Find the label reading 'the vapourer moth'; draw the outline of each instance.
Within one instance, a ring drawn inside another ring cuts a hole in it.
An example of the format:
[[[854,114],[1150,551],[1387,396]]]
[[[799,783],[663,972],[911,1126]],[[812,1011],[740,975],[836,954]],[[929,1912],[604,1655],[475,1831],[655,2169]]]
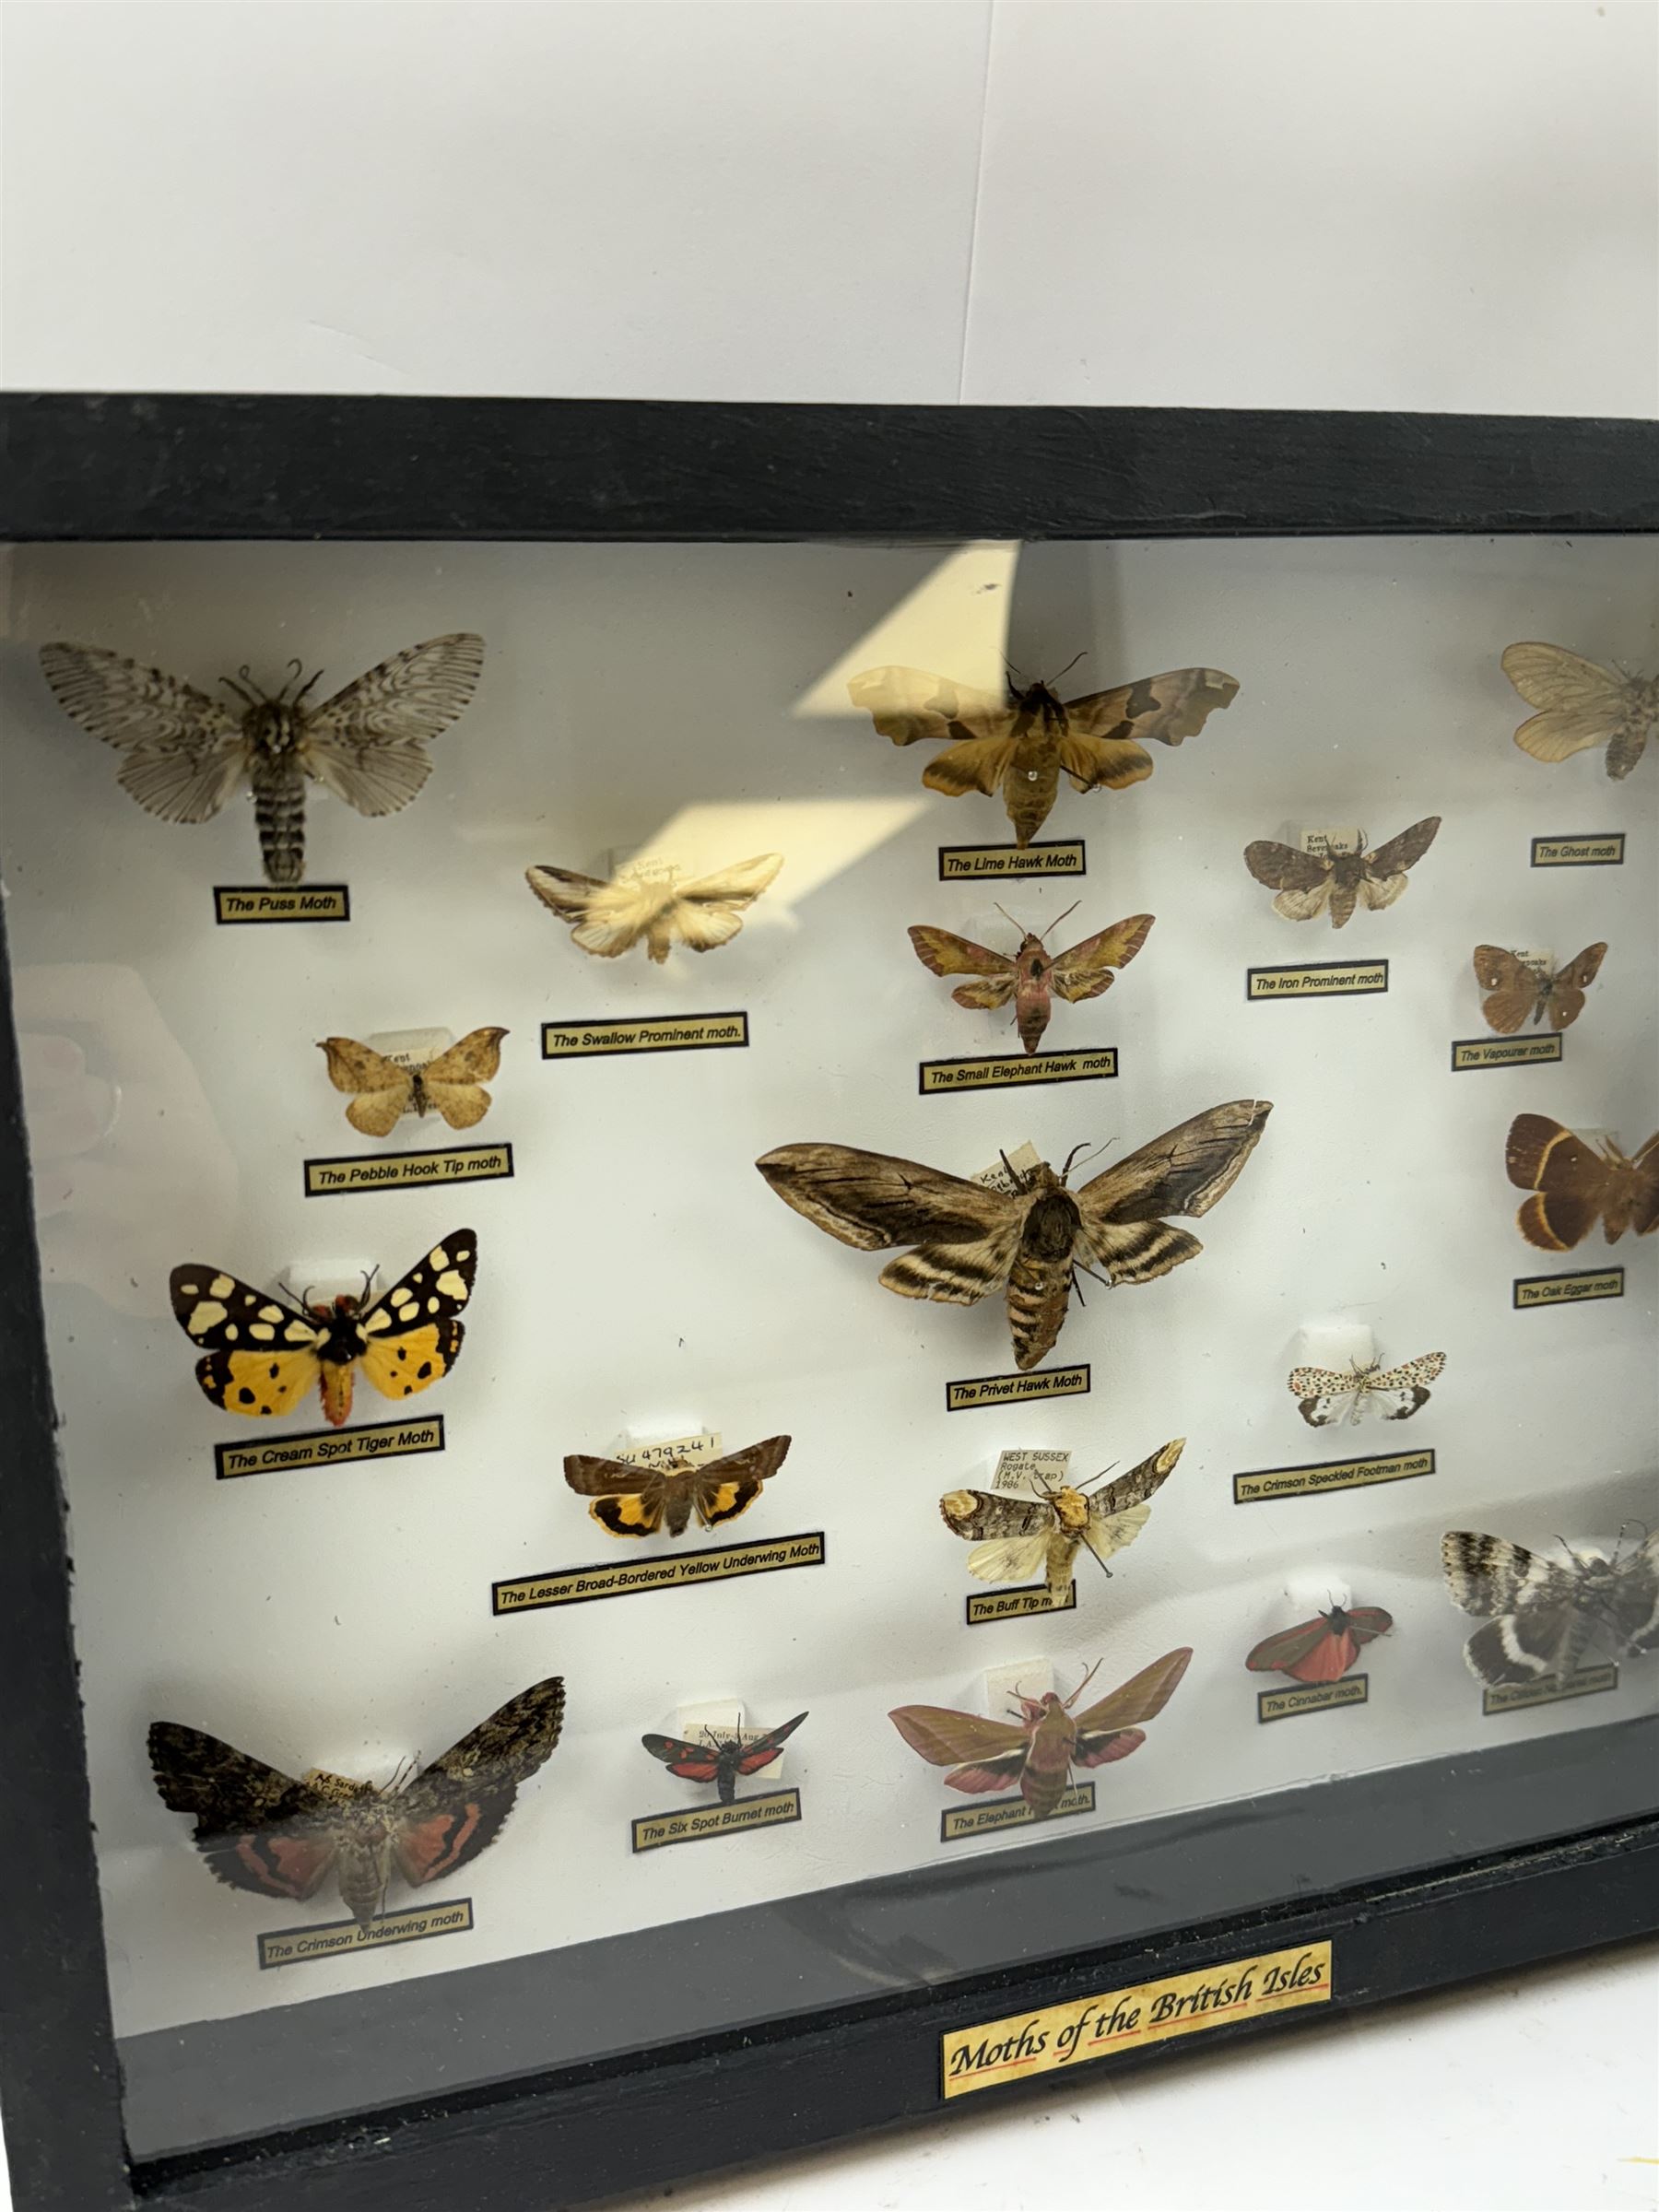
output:
[[[1258,1724],[1265,1724],[1308,1712],[1368,1702],[1368,1675],[1349,1675],[1332,1682],[1302,1684],[1286,1689],[1265,1689],[1257,1693]]]
[[[1384,959],[1312,963],[1297,966],[1259,966],[1247,969],[1247,999],[1253,1002],[1277,999],[1380,994],[1388,991],[1388,961]]]
[[[1624,864],[1625,833],[1590,833],[1559,837],[1534,837],[1531,841],[1531,865],[1535,866],[1589,865],[1616,865]]]
[[[1021,1796],[1013,1796],[946,1810],[941,1814],[940,1841],[947,1844],[1010,1828],[1031,1825],[1038,1818]],[[1068,1787],[1044,1821],[1092,1812],[1095,1805],[1095,1783],[1088,1782]]]
[[[982,1625],[1008,1618],[1076,1610],[1077,1599],[1075,1580],[1067,1587],[1065,1597],[1056,1605],[1051,1598],[1046,1583],[991,1590],[969,1594],[965,1601],[966,1625]]]
[[[1551,1675],[1535,1682],[1484,1688],[1482,1700],[1482,1717],[1492,1717],[1511,1712],[1615,1690],[1619,1680],[1617,1664],[1605,1664],[1576,1671],[1565,1682]]]
[[[355,1952],[382,1949],[438,1936],[466,1932],[474,1926],[472,1902],[467,1898],[381,1914],[365,1929],[350,1919],[267,1933],[258,1938],[259,1968],[269,1969]]]
[[[937,850],[939,880],[1003,877],[1083,876],[1086,872],[1086,850],[1083,841],[1048,841],[1023,847],[1012,845],[942,847]]]
[[[215,920],[219,924],[345,922],[349,920],[349,894],[347,885],[316,885],[287,887],[215,887]]]
[[[1087,1362],[1076,1366],[964,1380],[947,1383],[947,1410],[959,1410],[1046,1398],[1088,1394],[1090,1385],[1090,1367]]]
[[[1235,1503],[1312,1495],[1431,1475],[1435,1472],[1435,1453],[1431,1448],[1341,1461],[1238,1474],[1233,1478]]]
[[[582,1021],[543,1023],[542,1053],[544,1059],[618,1055],[629,1053],[748,1047],[748,1015],[739,1010],[707,1014],[628,1019],[606,1018]]]
[[[919,1090],[923,1096],[952,1091],[974,1091],[1115,1077],[1119,1072],[1116,1048],[1083,1048],[1029,1054],[993,1055],[958,1060],[925,1061],[919,1064]]]
[[[216,1476],[218,1480],[437,1452],[445,1449],[443,1415],[434,1414],[421,1418],[304,1433],[248,1444],[221,1444],[215,1447]]]
[[[631,1823],[631,1848],[634,1853],[726,1834],[756,1831],[799,1821],[802,1818],[800,1791],[794,1787],[756,1793],[728,1805],[713,1805],[635,1818]]]
[[[1592,1300],[1624,1297],[1625,1272],[1622,1266],[1600,1270],[1581,1271],[1551,1277],[1515,1278],[1512,1285],[1512,1303],[1514,1310],[1528,1310],[1565,1305]]]
[[[1559,1032],[1550,1032],[1529,1037],[1493,1037],[1453,1041],[1451,1063],[1453,1072],[1543,1063],[1560,1063],[1563,1058],[1563,1035]]]
[[[508,1178],[513,1175],[512,1148],[509,1144],[395,1154],[374,1154],[305,1160],[304,1185],[306,1196],[358,1193],[379,1188],[429,1185]]]
[[[492,1584],[492,1610],[497,1616],[632,1594],[641,1591],[708,1583],[825,1563],[825,1540],[821,1532],[790,1537],[738,1544],[627,1563],[602,1562]]]

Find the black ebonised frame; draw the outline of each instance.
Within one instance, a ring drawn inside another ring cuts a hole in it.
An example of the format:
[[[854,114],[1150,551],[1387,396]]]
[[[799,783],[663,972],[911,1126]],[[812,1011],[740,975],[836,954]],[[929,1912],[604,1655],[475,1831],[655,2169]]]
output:
[[[124,2147],[68,1609],[69,1575],[6,967],[0,961],[0,1401],[7,1408],[0,1598],[0,1767],[13,1786],[12,1814],[0,1828],[0,2088],[18,2212],[113,2212],[145,2204],[225,2212],[435,2211],[517,2212],[665,2183],[761,2147],[771,2155],[938,2109],[938,2036],[949,2028],[1329,1935],[1339,1944],[1335,2003],[1346,2008],[1659,1928],[1659,1794],[1650,1726],[1628,1723],[1619,1765],[1648,1779],[1566,1840],[1474,1853],[1449,1832],[1429,1869],[1140,1938],[802,2018],[195,2156],[132,2164]],[[1659,422],[1352,414],[299,397],[0,395],[0,541],[239,539],[787,540],[1659,531]],[[1248,2023],[1212,2031],[1206,2043],[1265,2031]]]

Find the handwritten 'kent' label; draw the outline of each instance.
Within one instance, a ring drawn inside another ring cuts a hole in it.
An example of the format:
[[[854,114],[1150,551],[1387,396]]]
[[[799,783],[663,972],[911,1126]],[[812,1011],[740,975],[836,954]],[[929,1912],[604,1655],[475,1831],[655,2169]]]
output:
[[[631,1019],[605,1018],[581,1022],[546,1022],[542,1030],[543,1059],[747,1047],[749,1041],[747,1012],[728,1011],[710,1014]]]
[[[1324,1940],[1231,1962],[946,2033],[941,2039],[942,2094],[946,2099],[1146,2046],[1159,2041],[1331,1999],[1333,1992],[1332,1946]]]
[[[1115,1077],[1119,1073],[1116,1048],[1081,1048],[1077,1050],[1025,1054],[994,1055],[970,1059],[930,1061],[919,1063],[919,1090],[923,1096],[950,1091],[974,1091]]]
[[[472,1900],[462,1898],[380,1915],[365,1929],[350,1919],[263,1934],[258,1939],[258,1962],[262,1971],[347,1953],[383,1949],[433,1937],[467,1932],[474,1926]]]
[[[952,1411],[1048,1398],[1088,1394],[1090,1385],[1090,1368],[1088,1362],[1075,1366],[963,1380],[947,1383],[947,1411]]]
[[[1531,841],[1531,865],[1535,866],[1591,865],[1615,865],[1624,864],[1625,833],[1594,833],[1558,837],[1534,837]]]
[[[632,1594],[643,1591],[708,1583],[825,1563],[825,1541],[822,1532],[771,1540],[752,1542],[626,1563],[605,1562],[492,1584],[492,1610],[497,1616]]]
[[[1564,1681],[1551,1675],[1535,1682],[1485,1688],[1482,1700],[1483,1718],[1617,1689],[1619,1671],[1616,1664],[1605,1664],[1575,1672]]]
[[[1309,1712],[1367,1703],[1369,1677],[1360,1673],[1325,1683],[1300,1684],[1286,1689],[1265,1689],[1257,1693],[1257,1724],[1265,1724]]]
[[[1235,1503],[1312,1495],[1432,1475],[1435,1471],[1435,1453],[1431,1448],[1342,1461],[1238,1474],[1232,1478]]]
[[[215,887],[215,920],[219,924],[345,922],[349,920],[349,893],[346,885],[305,885],[285,888],[265,887]]]
[[[712,1805],[636,1818],[631,1823],[631,1849],[635,1853],[660,1847],[735,1833],[752,1832],[800,1821],[802,1815],[800,1791],[793,1787],[758,1793],[726,1805]]]
[[[444,1449],[444,1422],[441,1414],[422,1418],[305,1433],[245,1444],[221,1444],[215,1447],[216,1477],[220,1480],[437,1452]]]
[[[1069,1583],[1065,1597],[1057,1603],[1052,1599],[1046,1583],[994,1590],[969,1594],[965,1602],[966,1625],[982,1625],[1008,1618],[1076,1610],[1077,1601],[1076,1582]]]
[[[1331,995],[1357,995],[1384,993],[1388,990],[1388,961],[1381,960],[1314,963],[1300,966],[1255,966],[1247,969],[1247,999],[1253,1002],[1288,998],[1310,998]]]
[[[938,848],[938,879],[1058,876],[1082,877],[1086,872],[1086,849],[1082,841],[1049,841],[1022,847],[1012,845],[947,847]]]
[[[988,1800],[977,1805],[946,1810],[941,1816],[941,1843],[948,1843],[1033,1823],[1038,1818],[1021,1796]],[[1048,1820],[1093,1812],[1095,1803],[1095,1784],[1090,1782],[1067,1787],[1051,1814],[1043,1817],[1045,1826]]]
[[[1600,1270],[1581,1271],[1556,1276],[1516,1278],[1512,1285],[1512,1304],[1515,1311],[1563,1306],[1591,1300],[1623,1298],[1626,1274],[1622,1266]]]
[[[420,1152],[361,1155],[304,1161],[304,1189],[307,1196],[358,1193],[381,1188],[418,1186],[510,1178],[513,1175],[512,1149],[509,1143]]]
[[[1559,1032],[1550,1032],[1524,1038],[1494,1037],[1453,1041],[1451,1062],[1453,1072],[1543,1063],[1560,1063],[1563,1058],[1563,1035]]]

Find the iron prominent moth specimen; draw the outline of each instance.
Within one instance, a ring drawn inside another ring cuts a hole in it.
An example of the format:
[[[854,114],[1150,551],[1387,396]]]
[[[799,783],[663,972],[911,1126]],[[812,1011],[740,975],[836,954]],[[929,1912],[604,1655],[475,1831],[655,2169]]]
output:
[[[526,881],[536,898],[561,920],[572,924],[572,942],[594,957],[618,958],[643,938],[650,961],[663,964],[677,941],[700,954],[725,945],[741,930],[743,912],[770,887],[784,862],[780,853],[754,857],[701,878],[686,882],[673,868],[619,872],[607,882],[546,864],[526,869]]]
[[[1112,986],[1114,970],[1125,967],[1144,943],[1156,917],[1144,913],[1125,919],[1055,955],[1048,954],[1041,935],[1025,929],[1017,954],[1005,955],[936,927],[913,924],[908,933],[918,959],[937,976],[965,974],[973,979],[953,990],[955,1003],[970,1009],[996,1010],[1014,999],[1016,1022],[1024,1053],[1036,1053],[1050,1019],[1053,993],[1073,1003],[1099,996]],[[1049,927],[1055,928],[1076,907],[1067,909]]]
[[[683,1534],[694,1512],[700,1525],[710,1529],[746,1512],[759,1495],[766,1481],[778,1471],[790,1448],[792,1438],[782,1434],[700,1465],[680,1458],[661,1468],[599,1457],[570,1454],[563,1463],[565,1478],[571,1490],[593,1500],[589,1514],[614,1535],[644,1537],[665,1527],[672,1537]]]
[[[476,1236],[465,1228],[446,1238],[379,1299],[342,1294],[328,1303],[283,1302],[205,1263],[188,1263],[173,1269],[169,1284],[175,1317],[191,1340],[207,1350],[194,1371],[204,1395],[226,1410],[253,1418],[288,1412],[316,1384],[328,1423],[338,1428],[350,1417],[357,1369],[382,1395],[396,1400],[424,1390],[448,1371],[458,1357],[465,1331],[457,1316],[470,1299],[477,1267]]]
[[[1352,1666],[1364,1644],[1388,1633],[1394,1626],[1392,1616],[1379,1607],[1335,1607],[1290,1629],[1271,1634],[1254,1646],[1244,1662],[1250,1671],[1279,1673],[1304,1683],[1324,1683],[1338,1680]]]
[[[1247,866],[1254,879],[1277,892],[1272,905],[1282,917],[1295,921],[1314,919],[1328,908],[1333,928],[1343,928],[1360,904],[1372,911],[1392,905],[1408,886],[1407,871],[1427,853],[1441,825],[1441,817],[1422,818],[1377,849],[1312,854],[1272,840],[1254,841],[1243,852]]]
[[[1611,1559],[1593,1548],[1575,1553],[1562,1542],[1567,1560],[1559,1564],[1506,1539],[1476,1532],[1452,1531],[1442,1538],[1442,1564],[1450,1597],[1465,1612],[1488,1617],[1465,1643],[1465,1660],[1477,1679],[1496,1688],[1570,1678],[1593,1645],[1599,1643],[1616,1659],[1659,1650],[1659,1535],[1651,1535],[1630,1551],[1617,1550]]]
[[[1077,1714],[1071,1710],[1099,1666],[1091,1668],[1067,1700],[1050,1690],[1040,1699],[1018,1698],[1018,1716],[1011,1721],[992,1720],[945,1708],[906,1705],[888,1713],[906,1743],[930,1764],[955,1767],[945,1778],[947,1786],[972,1794],[993,1793],[1016,1783],[1033,1817],[1042,1818],[1055,1811],[1070,1782],[1073,1768],[1094,1768],[1131,1755],[1146,1739],[1142,1724],[1159,1715],[1181,1681],[1193,1654],[1189,1646],[1166,1653],[1118,1689]]]
[[[473,1030],[446,1050],[411,1067],[350,1038],[334,1036],[320,1041],[333,1087],[352,1098],[345,1115],[351,1125],[369,1135],[386,1136],[406,1113],[437,1112],[452,1129],[472,1127],[485,1116],[492,1100],[484,1084],[499,1074],[500,1040],[510,1033],[503,1028]]]
[[[416,1888],[459,1870],[494,1841],[513,1806],[518,1788],[540,1769],[559,1743],[564,1703],[563,1683],[557,1677],[538,1682],[505,1704],[400,1788],[376,1785],[316,1769],[296,1779],[203,1732],[171,1722],[153,1723],[147,1739],[156,1787],[170,1810],[195,1817],[194,1841],[213,1875],[229,1886],[298,1903],[311,1900],[332,1873],[347,1912],[366,1930],[379,1914],[394,1875]]]
[[[1476,947],[1473,958],[1474,973],[1485,996],[1482,1010],[1489,1028],[1502,1036],[1516,1033],[1530,1019],[1535,1027],[1547,1017],[1551,1030],[1560,1031],[1576,1020],[1583,1008],[1586,992],[1594,980],[1608,948],[1605,941],[1589,946],[1554,974],[1528,963],[1512,951],[1487,943]]]
[[[144,808],[166,821],[195,823],[212,818],[246,778],[251,787],[265,874],[272,885],[294,886],[303,879],[306,779],[319,782],[360,814],[375,818],[403,809],[419,794],[433,766],[425,746],[449,726],[470,703],[481,672],[485,641],[476,634],[454,633],[415,645],[379,665],[318,705],[306,700],[322,670],[301,682],[301,664],[292,663],[289,680],[274,695],[257,688],[244,665],[238,679],[220,679],[240,704],[229,708],[181,680],[103,649],[55,642],[41,648],[41,669],[61,707],[82,729],[123,751],[118,781]]]
[[[1526,703],[1540,710],[1514,732],[1515,743],[1536,759],[1553,764],[1605,742],[1607,747],[1606,768],[1608,777],[1618,781],[1631,773],[1659,722],[1659,676],[1644,678],[1607,668],[1555,645],[1527,641],[1509,646],[1501,655],[1501,667]]]
[[[1104,1488],[1091,1493],[1067,1485],[1055,1486],[1037,1500],[1005,1493],[961,1489],[948,1493],[940,1500],[941,1518],[955,1534],[976,1543],[967,1561],[970,1573],[988,1583],[1018,1583],[1043,1572],[1051,1603],[1064,1604],[1078,1550],[1085,1546],[1110,1578],[1109,1558],[1133,1542],[1150,1517],[1150,1500],[1178,1463],[1186,1440],[1177,1438]]]
[[[1632,1158],[1627,1158],[1610,1137],[1593,1144],[1547,1116],[1529,1113],[1517,1116],[1510,1127],[1506,1149],[1506,1169],[1512,1184],[1532,1193],[1518,1210],[1517,1222],[1525,1240],[1537,1249],[1555,1253],[1575,1248],[1601,1220],[1607,1243],[1617,1242],[1629,1229],[1642,1236],[1659,1228],[1659,1132],[1650,1137]]]
[[[854,706],[870,712],[876,729],[901,747],[922,740],[945,742],[948,749],[932,759],[922,776],[924,786],[955,797],[974,791],[1001,796],[1019,848],[1028,846],[1049,817],[1063,771],[1078,791],[1127,788],[1151,775],[1154,763],[1140,741],[1149,739],[1173,747],[1201,731],[1211,711],[1229,706],[1241,687],[1233,677],[1210,667],[1184,668],[1063,702],[1048,685],[1039,682],[1000,697],[913,667],[890,665],[862,672],[847,687]]]
[[[758,1774],[779,1759],[786,1740],[809,1715],[804,1712],[778,1727],[756,1736],[708,1728],[700,1731],[700,1742],[649,1733],[641,1738],[643,1747],[679,1778],[717,1787],[719,1804],[729,1805],[735,1802],[737,1779]]]
[[[1266,1101],[1241,1100],[1211,1108],[1161,1135],[1071,1193],[1065,1176],[1043,1162],[1008,1193],[907,1160],[833,1144],[804,1143],[779,1147],[756,1164],[784,1203],[845,1244],[865,1251],[913,1246],[884,1268],[879,1281],[901,1296],[969,1306],[1004,1286],[1017,1363],[1022,1371],[1038,1363],[1059,1339],[1077,1273],[1099,1269],[1110,1286],[1144,1283],[1164,1275],[1202,1250],[1199,1241],[1161,1218],[1168,1214],[1201,1217],[1230,1190],[1258,1141],[1272,1108]]]

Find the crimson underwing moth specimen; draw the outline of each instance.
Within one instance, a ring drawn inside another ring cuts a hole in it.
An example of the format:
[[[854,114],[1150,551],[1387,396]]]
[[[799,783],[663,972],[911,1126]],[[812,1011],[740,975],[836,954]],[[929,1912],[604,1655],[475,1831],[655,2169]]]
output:
[[[1556,1562],[1507,1539],[1472,1531],[1452,1531],[1442,1538],[1442,1564],[1451,1601],[1466,1612],[1486,1618],[1465,1644],[1465,1659],[1476,1678],[1493,1688],[1569,1679],[1594,1644],[1608,1650],[1615,1660],[1659,1649],[1659,1533],[1628,1549],[1618,1547],[1611,1557],[1589,1547],[1576,1552],[1563,1542],[1564,1560]]]
[[[1047,952],[1042,935],[1025,929],[1017,953],[1006,955],[932,925],[912,925],[908,932],[918,959],[937,976],[966,975],[971,980],[958,986],[951,994],[957,1004],[970,1009],[996,1010],[1014,1001],[1015,1020],[1025,1053],[1036,1053],[1050,1020],[1053,993],[1073,1003],[1099,996],[1112,986],[1114,970],[1126,966],[1145,942],[1156,917],[1141,914],[1128,917],[1056,954]],[[1067,909],[1049,928],[1055,928],[1076,907]]]

